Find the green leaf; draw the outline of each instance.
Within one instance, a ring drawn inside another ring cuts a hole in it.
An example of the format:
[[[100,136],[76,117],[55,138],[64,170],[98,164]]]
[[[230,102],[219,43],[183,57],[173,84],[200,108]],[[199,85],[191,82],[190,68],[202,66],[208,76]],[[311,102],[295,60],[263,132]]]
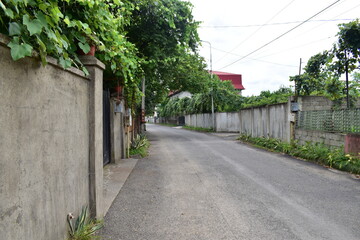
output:
[[[59,60],[59,64],[65,69],[71,67],[71,61],[69,59],[65,59],[62,57],[60,57]]]
[[[42,26],[42,27],[47,28],[47,19],[45,15],[43,13],[39,12],[36,14],[36,17],[40,22]]]
[[[15,18],[14,17],[14,14],[12,10],[8,8],[4,10],[6,15],[7,16],[11,19]]]
[[[18,60],[25,57],[26,56],[31,56],[32,50],[32,46],[28,45],[30,44],[23,43],[19,44],[19,40],[17,37],[13,39],[8,45],[11,49],[11,55],[14,61]]]
[[[9,36],[21,35],[21,27],[18,23],[14,22],[10,22],[12,23],[9,23]]]
[[[30,33],[30,36],[41,33],[43,26],[42,22],[38,19],[30,20],[28,15],[24,15],[23,18],[23,24],[26,25],[27,29]]]
[[[90,49],[90,47],[88,43],[82,44],[84,43],[79,42],[78,44],[81,49],[85,54],[89,53]]]
[[[85,68],[83,65],[82,70],[87,77],[89,74],[89,73],[86,67]]]
[[[70,25],[70,21],[68,17],[68,16],[66,16],[63,21],[69,26]]]

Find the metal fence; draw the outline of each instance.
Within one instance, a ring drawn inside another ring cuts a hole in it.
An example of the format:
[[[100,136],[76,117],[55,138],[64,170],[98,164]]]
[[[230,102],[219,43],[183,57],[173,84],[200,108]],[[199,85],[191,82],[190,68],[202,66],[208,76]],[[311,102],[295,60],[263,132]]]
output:
[[[355,109],[331,110],[309,111],[301,111],[297,113],[296,128],[301,129],[310,130],[314,130],[330,132],[355,133],[360,133],[360,108]]]

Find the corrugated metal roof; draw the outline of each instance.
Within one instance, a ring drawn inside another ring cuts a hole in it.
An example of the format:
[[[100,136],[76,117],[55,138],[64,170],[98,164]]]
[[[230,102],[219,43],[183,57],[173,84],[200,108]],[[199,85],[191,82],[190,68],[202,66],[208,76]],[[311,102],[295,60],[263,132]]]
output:
[[[224,72],[216,71],[212,71],[212,73],[218,76],[222,81],[228,80],[232,81],[233,84],[235,89],[239,90],[243,90],[245,89],[242,84],[242,76],[241,74],[237,74]]]

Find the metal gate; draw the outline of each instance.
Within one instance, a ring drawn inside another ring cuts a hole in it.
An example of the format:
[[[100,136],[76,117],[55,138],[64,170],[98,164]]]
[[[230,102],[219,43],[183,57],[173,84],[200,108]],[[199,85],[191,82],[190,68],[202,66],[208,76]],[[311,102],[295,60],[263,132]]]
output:
[[[178,117],[178,125],[183,126],[185,125],[185,116],[182,116]]]
[[[104,90],[106,91],[103,91],[103,165],[110,163],[111,159],[111,144],[110,137],[111,133],[110,122],[110,93],[108,90]]]

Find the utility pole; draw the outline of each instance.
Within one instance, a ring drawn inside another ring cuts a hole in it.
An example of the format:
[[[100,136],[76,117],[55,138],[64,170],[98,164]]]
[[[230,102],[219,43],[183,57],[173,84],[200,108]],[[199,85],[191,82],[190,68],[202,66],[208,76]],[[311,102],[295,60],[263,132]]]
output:
[[[141,112],[141,129],[140,127],[141,133],[144,133],[146,131],[146,127],[145,122],[146,124],[145,117],[145,77],[143,77],[142,82],[142,95],[143,93],[142,97]]]
[[[347,109],[351,108],[350,107],[349,92],[349,86],[348,71],[348,57],[346,49],[345,51],[345,67],[346,83],[346,93]]]
[[[299,72],[298,76],[300,77],[301,73],[302,62],[302,58],[300,58],[299,68]],[[298,94],[297,93],[297,83],[298,85],[296,78],[295,80],[295,87],[294,88],[295,96],[296,98]],[[297,102],[297,99],[296,100]]]
[[[214,104],[214,89],[212,85],[211,102],[212,119],[212,122],[213,130],[216,131],[215,121]],[[209,41],[205,41],[201,40],[201,41],[209,44],[210,48],[210,72],[211,78],[213,81],[213,77],[212,62],[212,47],[210,42]]]

